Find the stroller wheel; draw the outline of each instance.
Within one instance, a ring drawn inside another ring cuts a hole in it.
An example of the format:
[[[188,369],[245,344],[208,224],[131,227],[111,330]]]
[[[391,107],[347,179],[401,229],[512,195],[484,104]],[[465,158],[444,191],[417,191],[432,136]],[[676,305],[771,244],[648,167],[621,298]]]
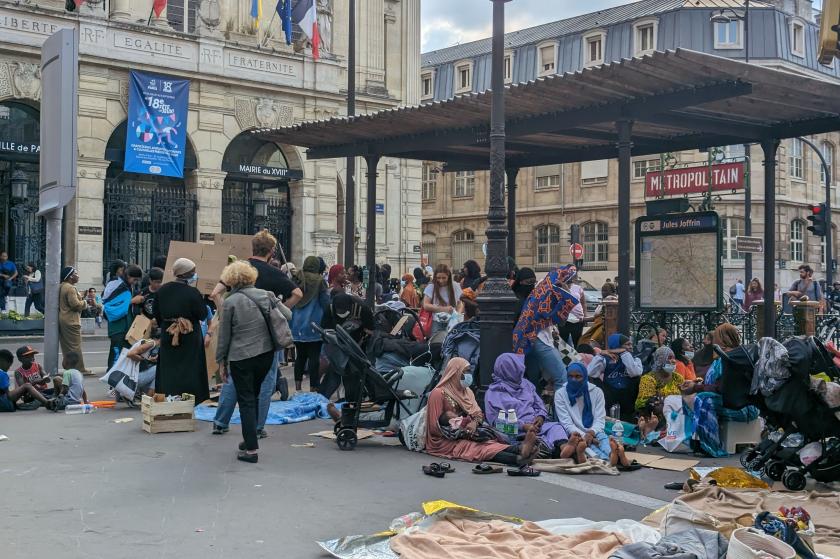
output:
[[[765,473],[771,480],[776,481],[781,481],[786,471],[786,466],[784,462],[776,460],[771,462],[766,465],[764,469]]]
[[[758,452],[754,449],[750,449],[742,453],[740,457],[740,465],[746,469],[751,469],[751,464],[756,457],[758,456]]]
[[[802,491],[806,486],[807,481],[805,476],[800,470],[789,470],[784,473],[782,480],[783,483],[786,488],[792,491]]]
[[[334,434],[337,435],[342,428],[341,422],[339,421],[335,423],[334,428]]]
[[[336,441],[338,446],[341,450],[348,451],[352,450],[356,447],[358,440],[355,431],[348,429],[343,429],[338,432]]]

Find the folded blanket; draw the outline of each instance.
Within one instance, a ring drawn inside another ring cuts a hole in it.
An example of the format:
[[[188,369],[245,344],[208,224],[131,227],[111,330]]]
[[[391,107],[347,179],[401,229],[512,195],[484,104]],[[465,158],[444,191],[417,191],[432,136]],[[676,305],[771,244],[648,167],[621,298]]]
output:
[[[564,474],[589,474],[612,475],[619,475],[619,471],[614,467],[599,459],[589,458],[587,462],[576,464],[573,459],[540,459],[534,460],[533,468],[539,471],[546,472]]]

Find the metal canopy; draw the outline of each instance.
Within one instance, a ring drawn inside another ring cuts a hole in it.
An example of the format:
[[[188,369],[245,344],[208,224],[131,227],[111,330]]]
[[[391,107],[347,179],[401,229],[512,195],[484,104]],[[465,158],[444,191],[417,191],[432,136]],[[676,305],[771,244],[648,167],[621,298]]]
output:
[[[617,157],[615,121],[633,120],[633,156],[786,138],[840,130],[840,84],[688,50],[677,49],[537,80],[505,87],[507,149],[507,167],[522,167],[613,158]],[[265,140],[309,148],[307,154],[310,159],[373,155],[444,162],[450,170],[489,169],[489,123],[491,91],[470,93],[445,101],[351,117],[339,117],[274,129],[258,129],[253,132]]]

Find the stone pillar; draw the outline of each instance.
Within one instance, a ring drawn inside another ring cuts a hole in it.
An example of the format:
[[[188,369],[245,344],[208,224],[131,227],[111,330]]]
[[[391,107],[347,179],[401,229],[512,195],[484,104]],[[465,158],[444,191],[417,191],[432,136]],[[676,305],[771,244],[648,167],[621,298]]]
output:
[[[198,207],[196,218],[196,239],[200,240],[202,233],[222,233],[222,193],[226,173],[220,171],[207,169],[198,169],[185,179],[188,191],[196,196]]]
[[[796,335],[814,336],[816,333],[816,316],[819,309],[820,303],[816,301],[811,301],[797,302],[795,301],[791,303],[796,329]]]
[[[104,200],[106,172],[110,162],[100,159],[81,157],[78,161],[78,174],[79,182],[76,196],[68,206],[65,213],[64,234],[64,259],[67,265],[73,265],[78,269],[80,278],[79,289],[83,289],[91,286],[99,288],[102,284],[105,223],[104,218]]]
[[[606,349],[606,341],[609,336],[610,335],[619,331],[618,321],[619,323],[619,302],[616,300],[603,301],[604,311],[604,346]]]
[[[111,19],[123,21],[131,21],[131,11],[130,0],[111,0],[111,8],[110,15]]]

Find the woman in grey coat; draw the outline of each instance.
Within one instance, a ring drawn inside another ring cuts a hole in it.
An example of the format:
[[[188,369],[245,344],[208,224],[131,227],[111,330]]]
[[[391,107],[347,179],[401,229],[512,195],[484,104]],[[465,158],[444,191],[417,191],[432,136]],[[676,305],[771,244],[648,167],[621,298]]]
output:
[[[254,463],[258,462],[257,410],[260,387],[272,364],[274,357],[274,341],[266,320],[271,307],[273,295],[254,287],[258,271],[246,261],[237,261],[227,266],[222,273],[221,281],[232,290],[224,302],[219,329],[216,356],[223,382],[227,382],[228,375],[232,376],[237,395],[244,442],[239,445],[238,460]]]

